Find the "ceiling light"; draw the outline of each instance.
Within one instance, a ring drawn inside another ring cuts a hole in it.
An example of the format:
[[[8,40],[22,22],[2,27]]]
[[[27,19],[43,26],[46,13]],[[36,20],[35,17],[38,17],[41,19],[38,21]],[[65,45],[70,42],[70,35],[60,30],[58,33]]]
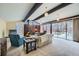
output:
[[[57,18],[57,21],[59,21],[59,18]]]
[[[45,12],[44,16],[48,16],[48,14],[49,13]]]
[[[45,7],[46,11],[45,10],[44,16],[48,16],[47,7]]]
[[[57,14],[56,19],[57,21],[61,20],[59,18],[59,14]]]

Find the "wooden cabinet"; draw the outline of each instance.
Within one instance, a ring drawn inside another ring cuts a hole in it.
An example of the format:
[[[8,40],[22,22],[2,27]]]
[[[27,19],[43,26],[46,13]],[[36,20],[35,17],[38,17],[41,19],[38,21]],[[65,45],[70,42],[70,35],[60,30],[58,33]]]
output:
[[[40,32],[40,25],[32,25],[24,24],[24,37],[27,33],[28,32],[32,33],[30,34],[35,33],[35,29],[37,29],[37,32]]]
[[[24,25],[24,35],[25,37],[27,33],[30,32],[30,34],[34,35],[34,34],[36,31],[37,28],[37,32],[40,32],[40,24],[35,21],[27,20]]]
[[[5,38],[0,38],[0,56],[5,56],[7,53],[7,39]]]

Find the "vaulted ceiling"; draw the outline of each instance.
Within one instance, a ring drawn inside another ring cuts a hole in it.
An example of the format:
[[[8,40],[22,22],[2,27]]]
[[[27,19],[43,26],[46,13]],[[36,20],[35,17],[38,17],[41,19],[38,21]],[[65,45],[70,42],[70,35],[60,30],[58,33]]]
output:
[[[60,9],[55,11],[47,16],[38,18],[39,19],[36,19],[37,22],[42,23],[48,22],[51,21],[58,19],[69,17],[76,15],[79,15],[79,4],[77,3],[74,3],[70,4]],[[39,7],[29,18],[31,20],[33,20],[45,12],[45,9],[44,9],[47,5],[48,10],[49,10],[61,4],[57,3],[58,4],[54,3],[48,3],[46,4],[41,4],[43,5]]]
[[[27,19],[33,20],[37,17],[41,15],[47,11],[48,11],[60,4],[61,3],[43,3],[32,15]],[[45,8],[46,6],[47,8],[48,9]]]
[[[16,21],[23,20],[25,16],[33,6],[35,4],[33,3],[0,3],[0,18],[6,21]]]
[[[9,21],[24,20],[28,20],[26,19],[32,20],[37,19],[34,21],[36,21],[41,24],[42,23],[48,22],[49,21],[53,21],[54,20],[63,18],[72,16],[77,15],[79,15],[79,4],[77,3],[73,3],[65,6],[65,5],[61,8],[58,7],[56,7],[60,5],[60,7],[61,7],[61,4],[63,3],[44,3],[40,4],[42,3],[37,4],[33,3],[0,3],[0,18],[4,20]],[[49,11],[55,9],[55,7],[59,8],[58,10],[54,10],[54,12],[52,12],[47,16],[43,17],[45,16],[43,14],[47,11]],[[42,17],[38,17],[42,15],[43,15]],[[47,7],[47,9],[44,8]]]

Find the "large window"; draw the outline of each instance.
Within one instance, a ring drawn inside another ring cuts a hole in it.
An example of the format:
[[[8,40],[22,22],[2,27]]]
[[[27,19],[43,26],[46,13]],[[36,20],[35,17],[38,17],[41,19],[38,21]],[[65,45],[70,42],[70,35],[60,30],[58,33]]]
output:
[[[52,26],[52,33],[54,36],[55,37],[65,39],[66,37],[66,26],[65,22],[62,22],[58,23],[53,23]]]
[[[57,38],[69,40],[73,40],[73,20],[68,20],[70,21],[65,21],[56,23],[52,23],[52,27],[51,26],[51,24],[45,24],[40,27],[42,27],[41,31],[47,31],[47,32],[49,35],[51,31],[51,27],[52,28],[52,32],[53,38]]]
[[[49,33],[50,35],[50,24],[46,24],[47,28],[46,30],[48,35]]]
[[[67,21],[67,39],[69,40],[73,40],[73,21],[71,20],[72,21]]]
[[[70,21],[66,21],[57,23],[53,23],[52,26],[52,31],[53,37],[58,38],[70,40],[73,40],[73,23],[71,19]]]
[[[46,31],[48,35],[49,33],[50,35],[50,24],[44,24],[46,25],[41,25],[41,29],[40,32],[42,32]]]
[[[43,30],[46,31],[47,30],[47,26],[45,25],[43,25]]]

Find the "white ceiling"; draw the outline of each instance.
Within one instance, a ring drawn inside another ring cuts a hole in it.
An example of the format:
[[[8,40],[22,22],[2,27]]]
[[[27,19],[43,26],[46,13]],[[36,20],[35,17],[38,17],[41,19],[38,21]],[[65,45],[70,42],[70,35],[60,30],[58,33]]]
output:
[[[26,15],[32,7],[34,4],[35,3],[0,3],[0,18],[7,21],[14,21],[23,20]]]
[[[0,18],[7,21],[14,21],[23,20],[26,15],[32,7],[33,7],[34,3],[0,3]],[[63,8],[59,10],[54,12],[55,13],[52,13],[45,17],[41,18],[38,20],[37,21],[37,22],[42,23],[48,22],[49,21],[56,20],[58,17],[59,19],[62,18],[67,17],[79,14],[79,4],[75,3],[77,4],[72,4]],[[46,12],[45,6],[46,8],[47,6],[47,11],[51,9],[60,4],[61,3],[43,3],[30,17],[28,19],[32,20],[39,16],[45,12]]]
[[[73,4],[72,4],[65,7],[59,10],[54,12],[55,13],[52,13],[45,17],[41,18],[38,20],[37,21],[37,22],[42,23],[44,23],[50,21],[58,19],[57,18],[61,19],[62,18],[73,16],[79,14],[79,4],[77,3]],[[41,11],[41,8],[40,9]],[[39,12],[39,11],[38,10],[38,12]]]
[[[61,3],[44,3],[34,12],[28,19],[32,20],[44,13],[49,10],[50,10],[60,4]],[[47,8],[48,9],[45,8],[46,6]]]

